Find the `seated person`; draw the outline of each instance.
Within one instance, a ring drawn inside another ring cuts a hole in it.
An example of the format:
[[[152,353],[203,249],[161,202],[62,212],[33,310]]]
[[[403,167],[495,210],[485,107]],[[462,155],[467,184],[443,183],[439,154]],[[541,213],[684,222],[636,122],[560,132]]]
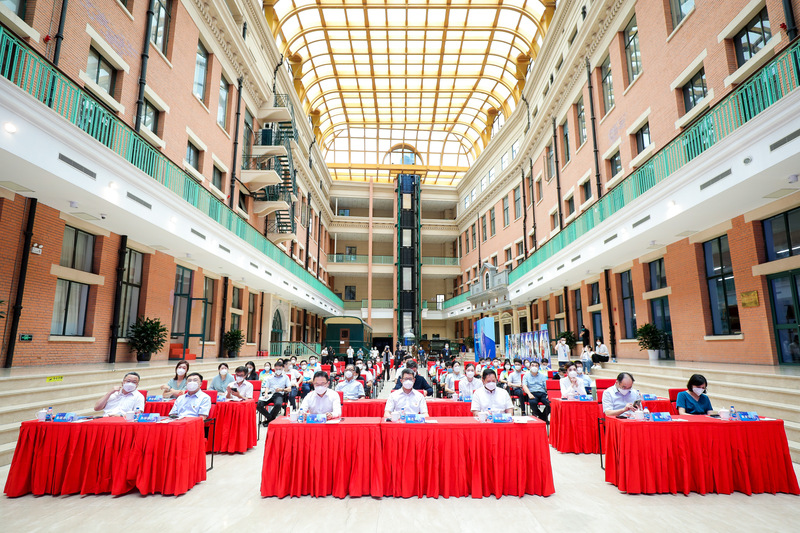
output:
[[[501,388],[497,388],[497,377],[496,372],[492,369],[488,368],[483,371],[483,386],[474,392],[472,398],[471,410],[474,416],[489,409],[495,413],[504,412],[508,414],[513,414],[513,406],[508,392]]]
[[[575,363],[578,376],[579,380],[582,380],[587,394],[591,394],[591,390],[593,386],[593,382],[589,376],[584,370],[584,365],[582,361],[576,361]]]
[[[321,364],[319,364],[316,356],[314,355],[313,355],[309,357],[309,367],[312,371],[316,372],[321,370]],[[313,380],[313,375],[312,378]]]
[[[502,368],[498,372],[498,382],[499,386],[505,389],[508,389],[508,376],[511,372],[511,364],[507,360],[502,363]]]
[[[186,392],[177,398],[169,414],[171,416],[177,416],[178,418],[189,417],[200,417],[204,419],[208,416],[211,406],[211,400],[209,396],[199,389],[203,379],[201,374],[194,372],[187,376],[186,381]]]
[[[389,418],[392,412],[405,410],[405,413],[420,414],[427,417],[428,413],[425,396],[418,391],[413,389],[415,378],[414,370],[406,369],[401,374],[400,378],[402,384],[401,389],[393,390],[390,394],[385,407],[384,417]]]
[[[298,383],[301,397],[303,397],[310,392],[312,385],[312,380],[316,370],[308,364],[306,360],[302,360],[300,363],[300,371],[292,370],[294,377]]]
[[[167,382],[167,384],[162,386],[162,394],[165,399],[169,399],[176,398],[181,395],[186,388],[187,379],[186,375],[189,369],[189,363],[185,360],[181,360],[176,364],[175,377]]]
[[[606,416],[611,417],[615,417],[624,413],[628,413],[635,410],[634,403],[641,398],[638,391],[632,390],[633,384],[635,380],[631,374],[627,372],[622,372],[617,377],[615,385],[605,390],[603,394],[603,410]]]
[[[562,399],[576,399],[578,396],[587,394],[586,393],[583,380],[578,377],[577,368],[575,362],[568,362],[565,369],[567,375],[560,380],[561,396]]]
[[[584,366],[585,366],[586,374],[591,374],[591,369],[593,365],[592,357],[594,352],[592,350],[590,345],[584,345],[583,348],[580,359]]]
[[[218,365],[218,375],[214,377],[208,387],[208,391],[215,391],[221,393],[225,393],[229,385],[234,382],[234,378],[229,374],[229,367],[227,363],[223,362]]]
[[[355,400],[366,397],[363,385],[356,378],[356,369],[354,365],[348,364],[345,369],[344,376],[345,379],[336,386],[336,392],[343,392],[344,399],[351,400]]]
[[[406,364],[406,367],[414,372],[415,378],[414,387],[413,385],[414,390],[424,391],[425,396],[433,396],[433,389],[424,377],[418,374],[417,369],[417,363],[414,359],[409,359]],[[401,388],[402,384],[401,382],[402,372],[401,372],[392,390],[397,390]]]
[[[226,400],[235,401],[240,401],[252,399],[253,395],[253,386],[250,382],[246,380],[247,374],[247,368],[244,366],[238,366],[235,371],[235,379],[227,387]]]
[[[523,378],[523,393],[527,396],[529,405],[533,414],[545,422],[549,424],[549,416],[551,408],[546,388],[547,380],[546,375],[539,371],[539,363],[532,360],[529,370]],[[544,405],[544,411],[539,410],[539,404]]]
[[[259,379],[263,380],[271,374],[272,374],[272,366],[270,362],[265,362],[264,367],[260,372],[259,375]]]
[[[444,376],[444,386],[445,396],[448,398],[452,397],[455,393],[455,383],[459,382],[463,379],[464,375],[462,372],[462,368],[460,363],[454,362],[452,366],[453,372],[449,373]]]
[[[277,417],[291,390],[290,380],[284,373],[284,366],[282,361],[278,360],[275,365],[274,373],[262,382],[261,396],[256,406],[257,410],[266,419],[262,422],[262,426],[266,426]],[[273,403],[272,409],[267,410],[267,403]]]
[[[680,415],[688,415],[707,414],[713,410],[711,403],[707,395],[707,381],[705,377],[699,374],[693,374],[690,378],[687,384],[687,390],[679,393],[677,397],[677,407]]]
[[[245,379],[249,381],[252,380],[259,380],[258,374],[255,369],[255,365],[252,361],[248,361],[245,365],[247,372]]]
[[[513,371],[510,371],[507,376],[507,389],[511,395],[522,398],[525,396],[522,389],[523,367],[522,360],[517,357],[514,361]]]
[[[103,410],[106,416],[123,416],[127,412],[143,411],[145,399],[143,395],[137,390],[140,378],[139,374],[135,372],[127,372],[123,378],[121,386],[115,386],[98,401],[94,407],[95,412]]]
[[[308,414],[325,414],[329,420],[341,417],[341,403],[338,393],[327,387],[329,382],[327,373],[323,371],[319,371],[315,373],[312,383],[313,385],[313,391],[304,398],[301,404],[301,409],[305,410]]]
[[[543,357],[540,364],[539,371],[540,373],[544,373],[545,377],[547,377],[547,372],[551,371],[552,370],[550,364],[549,359],[545,357]]]
[[[371,397],[372,388],[374,379],[373,375],[367,368],[362,360],[358,359],[356,362],[356,368],[358,375],[364,379],[365,383],[364,389],[367,397]]]
[[[479,377],[475,376],[475,369],[473,363],[467,363],[466,368],[465,377],[459,381],[459,395],[466,397],[472,397],[475,391],[483,387],[483,384]]]

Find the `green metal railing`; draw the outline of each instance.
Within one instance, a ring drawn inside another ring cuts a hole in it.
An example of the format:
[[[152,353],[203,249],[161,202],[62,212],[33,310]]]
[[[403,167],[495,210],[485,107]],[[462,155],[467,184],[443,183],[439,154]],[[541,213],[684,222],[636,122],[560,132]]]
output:
[[[349,263],[366,264],[368,261],[368,255],[342,254],[330,254],[329,257],[329,263]]]
[[[106,146],[124,159],[264,255],[338,305],[343,303],[330,289],[290,258],[246,221],[240,217],[179,167],[137,134],[86,92],[82,90],[48,62],[5,29],[0,27],[0,75]]]
[[[467,300],[468,293],[462,293],[462,294],[449,299],[444,302],[443,306],[444,310],[450,307],[458,306],[464,304]]]
[[[362,300],[355,300],[351,301],[346,299],[343,303],[344,310],[361,310],[364,306]]]
[[[372,299],[372,309],[393,309],[394,305],[393,300],[389,299]],[[365,309],[368,305],[368,301],[364,299],[362,303]]]
[[[395,261],[393,256],[374,255],[373,254],[372,259],[373,264],[394,264]]]
[[[281,341],[277,342],[270,342],[269,356],[286,357],[296,356],[298,359],[307,358],[312,355],[320,356],[321,348],[321,343],[316,343],[308,344],[301,342],[296,342]]]
[[[422,264],[425,265],[448,266],[459,266],[460,262],[459,258],[451,257],[434,257],[422,256]]]

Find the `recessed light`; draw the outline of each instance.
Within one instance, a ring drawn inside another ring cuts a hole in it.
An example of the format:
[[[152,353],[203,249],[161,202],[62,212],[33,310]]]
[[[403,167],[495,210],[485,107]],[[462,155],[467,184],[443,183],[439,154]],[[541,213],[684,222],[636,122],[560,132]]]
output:
[[[17,128],[16,125],[10,122],[5,122],[4,124],[4,128],[7,133],[13,134],[17,132]]]

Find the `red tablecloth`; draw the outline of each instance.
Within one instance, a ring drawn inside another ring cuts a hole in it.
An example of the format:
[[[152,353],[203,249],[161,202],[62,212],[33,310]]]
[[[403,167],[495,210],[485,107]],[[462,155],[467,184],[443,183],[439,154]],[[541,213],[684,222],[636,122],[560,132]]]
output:
[[[144,411],[146,413],[157,413],[163,416],[168,416],[174,404],[174,400],[166,400],[168,401],[145,402]]]
[[[651,413],[656,412],[667,412],[673,415],[678,415],[677,409],[675,409],[669,399],[663,398],[659,398],[656,400],[646,400],[642,402],[643,406],[644,407],[648,408]]]
[[[215,452],[234,453],[243,453],[257,445],[257,418],[256,403],[253,399],[239,402],[229,401],[215,403],[211,408],[210,417],[215,419],[213,440],[210,434],[207,440],[207,452],[211,451],[212,441]]]
[[[261,493],[263,497],[274,496],[278,497],[307,495],[345,497],[371,496],[378,497],[383,495],[383,471],[375,466],[381,464],[381,439],[379,418],[346,418],[337,423],[317,424],[290,423],[288,418],[282,417],[272,422],[267,433],[262,470]]]
[[[345,400],[342,405],[342,417],[375,417],[379,418],[383,416],[387,399],[361,399],[359,400]]]
[[[386,399],[363,399],[359,400],[346,400],[342,406],[342,417],[382,417],[385,411]],[[427,398],[426,401],[430,417],[467,417],[472,416],[470,402],[462,402],[446,399]]]
[[[473,418],[448,417],[422,424],[381,423],[385,487],[384,495],[399,497],[425,496],[436,497],[452,497],[471,496],[475,498],[508,495],[521,496],[527,494],[546,496],[554,493],[554,488],[545,423],[531,417],[527,424],[507,423],[503,424],[481,423]]]
[[[748,494],[766,492],[800,494],[792,463],[782,420],[765,420],[754,422],[724,421],[704,416],[679,416],[672,422],[652,422],[606,418],[606,443],[607,455],[605,479],[628,494],[679,493],[688,494],[688,492],[729,494],[736,491]]]
[[[4,491],[8,496],[15,497],[31,493],[36,495],[93,494],[109,493],[120,496],[136,488],[143,495],[157,493],[168,495],[183,494],[197,483],[206,479],[203,424],[200,419],[190,418],[164,423],[131,423],[115,417],[77,423],[66,423],[27,421],[21,424],[19,437]]]
[[[581,401],[553,399],[551,403],[550,428],[549,441],[552,446],[561,452],[588,454],[600,453],[600,439],[598,435],[598,424],[597,419],[602,416],[602,406],[594,401]]]
[[[469,417],[473,416],[471,410],[471,402],[463,402],[450,399],[441,399],[431,398],[427,400],[429,416],[434,418],[441,417]]]

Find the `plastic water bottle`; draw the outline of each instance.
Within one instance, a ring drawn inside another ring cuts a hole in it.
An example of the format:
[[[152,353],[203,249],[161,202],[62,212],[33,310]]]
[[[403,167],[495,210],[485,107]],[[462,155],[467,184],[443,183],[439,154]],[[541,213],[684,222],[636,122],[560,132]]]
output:
[[[306,420],[306,416],[305,409],[303,408],[301,408],[298,413],[298,422],[301,423],[305,422]]]
[[[644,412],[644,416],[645,420],[649,421],[651,418],[651,414],[649,410],[649,408],[645,407]]]
[[[401,413],[401,421],[405,422],[406,418],[406,409],[404,408],[402,408]]]
[[[492,415],[492,411],[491,407],[488,407],[487,410],[487,422],[492,422],[493,420]]]
[[[52,406],[50,407],[48,407],[46,419],[46,421],[52,421],[53,419],[53,410]]]
[[[730,408],[730,420],[737,420],[737,418],[738,416],[734,406],[732,405]]]

